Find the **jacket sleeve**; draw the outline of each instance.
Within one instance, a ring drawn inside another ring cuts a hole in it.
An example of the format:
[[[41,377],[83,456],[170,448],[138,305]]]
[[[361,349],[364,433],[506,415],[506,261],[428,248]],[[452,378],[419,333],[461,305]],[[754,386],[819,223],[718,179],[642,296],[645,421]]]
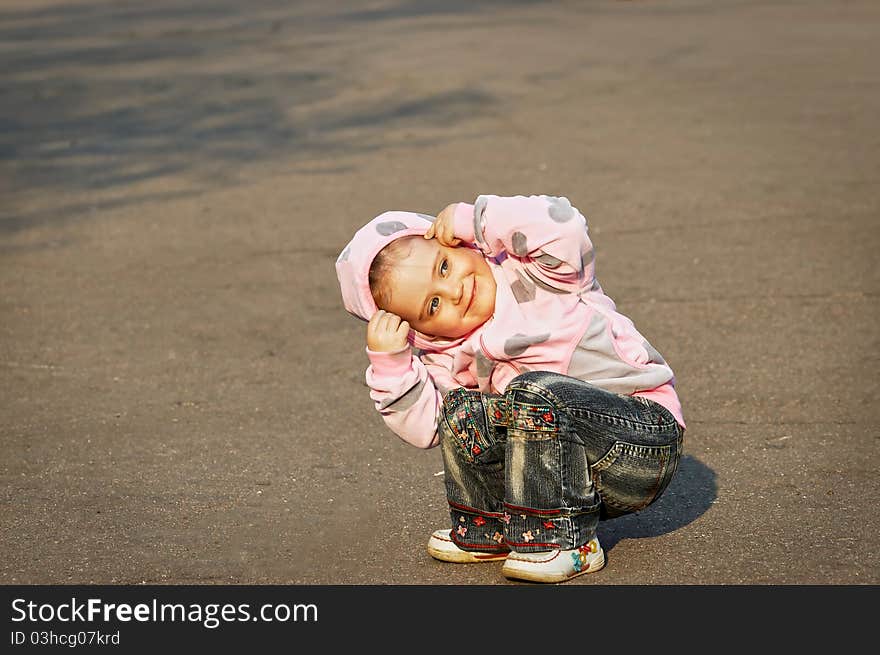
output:
[[[404,350],[393,353],[366,351],[371,363],[366,372],[366,381],[370,389],[370,396],[387,426],[405,442],[423,449],[433,448],[439,444],[437,424],[441,409],[443,393],[453,386],[457,386],[446,369],[437,365],[427,365],[413,355],[411,347],[407,346]]]
[[[569,292],[591,289],[595,283],[593,246],[588,235],[587,219],[564,197],[543,196],[527,196],[502,197],[491,195],[480,195],[473,205],[458,202],[454,215],[454,235],[475,244],[489,257],[512,256],[519,259],[538,283],[550,286],[552,290]]]

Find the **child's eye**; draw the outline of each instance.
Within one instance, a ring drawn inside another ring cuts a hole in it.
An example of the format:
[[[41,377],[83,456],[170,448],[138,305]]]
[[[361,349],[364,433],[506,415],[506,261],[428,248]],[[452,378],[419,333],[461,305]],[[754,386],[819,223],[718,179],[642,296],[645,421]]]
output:
[[[445,276],[445,275],[448,270],[448,261],[447,259],[443,259],[440,266],[440,274],[441,276]]]
[[[429,315],[434,315],[439,307],[439,298],[435,297],[430,301],[429,310]]]

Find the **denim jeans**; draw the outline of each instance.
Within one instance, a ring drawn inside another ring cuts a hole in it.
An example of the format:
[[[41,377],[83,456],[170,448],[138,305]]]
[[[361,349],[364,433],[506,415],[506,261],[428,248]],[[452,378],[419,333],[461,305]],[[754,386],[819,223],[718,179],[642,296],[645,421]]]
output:
[[[452,524],[451,537],[464,550],[529,552],[576,548],[594,537],[599,520],[642,510],[660,496],[675,473],[680,458],[683,430],[668,410],[649,399],[612,393],[571,377],[551,372],[535,371],[517,376],[502,394],[496,395],[463,388],[452,389],[445,397],[438,427],[445,468],[445,483]]]

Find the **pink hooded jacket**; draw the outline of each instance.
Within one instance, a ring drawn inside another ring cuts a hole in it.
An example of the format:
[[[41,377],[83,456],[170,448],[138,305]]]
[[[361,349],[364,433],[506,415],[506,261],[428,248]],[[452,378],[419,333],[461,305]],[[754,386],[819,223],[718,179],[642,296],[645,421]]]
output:
[[[411,330],[409,347],[394,353],[366,351],[370,362],[366,375],[370,395],[388,427],[405,441],[422,449],[438,445],[437,422],[444,394],[457,385],[500,394],[514,377],[528,370],[546,370],[568,374],[615,393],[644,396],[666,407],[684,428],[681,406],[674,388],[674,373],[659,354],[636,329],[631,320],[616,311],[615,303],[604,294],[594,274],[594,255],[585,218],[565,197],[535,196],[502,197],[482,194],[473,204],[457,203],[454,216],[454,233],[466,246],[481,250],[497,283],[494,316],[470,333],[456,340],[430,340]],[[369,268],[376,254],[390,242],[407,235],[423,235],[435,217],[424,214],[389,210],[361,227],[337,259],[336,269],[346,310],[366,322],[377,310],[368,285]]]

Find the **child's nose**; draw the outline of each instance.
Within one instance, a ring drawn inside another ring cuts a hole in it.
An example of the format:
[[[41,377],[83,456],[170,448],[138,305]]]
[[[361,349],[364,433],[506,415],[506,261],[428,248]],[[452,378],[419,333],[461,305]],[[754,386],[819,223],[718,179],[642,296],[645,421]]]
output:
[[[459,281],[455,286],[455,301],[457,305],[463,298],[464,294],[464,285],[463,281]]]
[[[448,280],[447,283],[447,293],[450,300],[457,304],[463,298],[464,292],[464,286],[462,281]]]

